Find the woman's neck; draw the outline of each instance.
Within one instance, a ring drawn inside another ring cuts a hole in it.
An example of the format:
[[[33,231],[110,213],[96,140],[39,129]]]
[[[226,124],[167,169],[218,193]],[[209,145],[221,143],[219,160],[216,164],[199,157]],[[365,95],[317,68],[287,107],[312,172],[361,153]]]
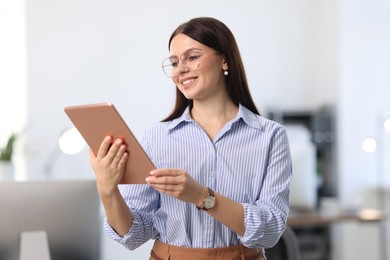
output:
[[[191,115],[193,119],[197,121],[214,120],[228,119],[229,121],[235,117],[239,108],[230,100],[222,103],[220,102],[208,102],[210,103],[202,102],[194,102],[191,111]]]
[[[212,102],[204,102],[194,101],[193,106],[191,110],[191,115],[194,120],[204,129],[209,136],[212,141],[224,125],[236,117],[238,111],[238,107],[229,99],[224,100],[226,101],[220,102],[216,102],[215,100]]]

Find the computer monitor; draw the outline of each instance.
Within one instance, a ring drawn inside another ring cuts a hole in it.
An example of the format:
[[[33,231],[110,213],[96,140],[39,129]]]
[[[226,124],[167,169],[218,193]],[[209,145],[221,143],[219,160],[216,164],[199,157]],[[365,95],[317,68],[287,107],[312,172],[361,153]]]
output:
[[[5,260],[10,260],[19,259],[20,241],[21,233],[27,231],[45,231],[48,239],[50,254],[52,260],[95,260],[99,259],[99,230],[101,230],[99,212],[99,198],[97,192],[95,180],[68,180],[54,181],[47,181],[5,182],[0,182],[0,259]]]

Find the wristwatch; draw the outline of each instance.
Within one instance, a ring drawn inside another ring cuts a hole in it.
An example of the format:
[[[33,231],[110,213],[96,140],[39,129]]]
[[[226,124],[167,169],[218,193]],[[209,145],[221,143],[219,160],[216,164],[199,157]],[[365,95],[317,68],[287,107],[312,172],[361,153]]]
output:
[[[203,199],[203,203],[202,207],[198,207],[196,208],[204,210],[206,211],[214,207],[216,202],[215,194],[214,191],[209,188],[208,189],[209,193],[208,196]]]

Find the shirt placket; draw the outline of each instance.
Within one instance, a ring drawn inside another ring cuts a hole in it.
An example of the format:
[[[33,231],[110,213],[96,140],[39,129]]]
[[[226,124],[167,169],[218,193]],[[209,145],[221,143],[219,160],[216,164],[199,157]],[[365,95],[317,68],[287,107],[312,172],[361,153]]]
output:
[[[208,173],[207,180],[207,186],[213,190],[215,191],[216,189],[216,180],[215,175],[217,160],[217,152],[216,147],[213,142],[212,145],[211,150],[212,148],[211,159],[212,164],[211,162],[210,172]],[[206,217],[205,234],[205,241],[207,245],[207,247],[211,248],[214,247],[214,243],[215,223],[215,219],[207,213]]]

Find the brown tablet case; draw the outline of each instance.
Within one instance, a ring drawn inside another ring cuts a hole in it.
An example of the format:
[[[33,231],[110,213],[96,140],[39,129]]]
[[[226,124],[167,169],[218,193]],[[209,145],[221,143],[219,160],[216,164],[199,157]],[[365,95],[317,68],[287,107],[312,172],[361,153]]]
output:
[[[127,145],[129,155],[124,174],[120,184],[146,184],[145,179],[155,167],[133,134],[112,103],[99,103],[95,104],[91,104],[75,106],[68,106],[63,109],[78,130],[94,153],[97,154],[99,148],[105,136],[110,135],[115,139],[122,138]]]

